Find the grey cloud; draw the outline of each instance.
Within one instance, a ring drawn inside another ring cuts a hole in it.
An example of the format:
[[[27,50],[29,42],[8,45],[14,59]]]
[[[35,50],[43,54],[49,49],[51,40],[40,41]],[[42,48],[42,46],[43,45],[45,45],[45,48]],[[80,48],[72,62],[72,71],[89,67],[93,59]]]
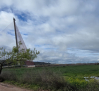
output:
[[[20,4],[20,0],[9,0],[9,3],[7,0],[3,0],[0,4],[1,5],[0,9],[3,10],[1,9],[5,7],[14,8],[10,11],[0,11],[0,17],[1,15],[0,22],[0,29],[1,29],[7,25],[12,19],[12,17],[16,17],[16,22],[18,26],[23,38],[26,43],[27,47],[30,47],[32,50],[35,46],[33,45],[41,45],[43,46],[36,49],[41,51],[41,53],[37,59],[37,60],[42,61],[47,61],[61,63],[68,63],[87,62],[87,60],[91,60],[89,61],[92,62],[98,59],[98,57],[96,58],[90,58],[84,57],[86,58],[78,57],[75,52],[75,54],[68,53],[68,48],[72,48],[80,50],[87,50],[90,52],[88,53],[97,52],[98,54],[99,50],[99,39],[98,37],[99,33],[98,28],[99,30],[99,24],[98,20],[99,18],[98,16],[99,12],[98,7],[99,1],[97,0],[96,1],[90,0],[85,0],[81,1],[77,0],[47,0],[49,1],[43,0],[40,1],[36,0],[28,0],[30,1],[24,0],[24,2]],[[4,39],[0,39],[0,40],[4,46],[7,43],[11,48],[14,44],[15,46],[14,40],[14,36],[12,39],[12,36],[8,35],[6,35],[6,31],[5,34],[1,37]],[[27,21],[22,21],[22,20],[18,18],[17,14],[21,14],[21,12],[26,14],[27,12]],[[51,52],[48,52],[50,51],[46,49],[48,48],[50,48]],[[84,52],[82,52],[81,55],[84,55]],[[45,44],[49,44],[50,46],[45,45]],[[11,43],[7,42],[11,40]],[[57,49],[57,50],[55,53],[54,51]],[[24,34],[28,34],[29,35],[24,35]],[[63,55],[62,53],[63,51]]]

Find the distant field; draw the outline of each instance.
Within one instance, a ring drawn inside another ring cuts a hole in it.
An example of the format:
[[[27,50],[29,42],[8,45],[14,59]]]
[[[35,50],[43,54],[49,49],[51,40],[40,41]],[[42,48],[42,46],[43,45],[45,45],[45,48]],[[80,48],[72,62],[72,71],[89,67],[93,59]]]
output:
[[[63,66],[47,67],[43,67],[27,68],[24,67],[20,68],[4,68],[2,72],[2,73],[6,72],[4,73],[8,72],[7,75],[12,76],[14,75],[12,74],[13,75],[9,75],[9,73],[12,73],[16,74],[18,80],[22,83],[23,83],[25,82],[19,79],[20,77],[22,80],[23,76],[25,80],[25,78],[30,78],[30,76],[32,76],[34,80],[36,76],[37,78],[37,74],[38,76],[40,72],[41,76],[42,77],[47,77],[47,80],[50,79],[50,78],[51,74],[54,76],[53,72],[54,73],[55,73],[61,76],[65,79],[65,81],[70,83],[72,86],[76,87],[76,89],[79,89],[74,91],[79,91],[80,88],[80,91],[81,91],[81,88],[85,88],[88,84],[88,89],[90,88],[92,89],[95,87],[92,87],[93,85],[92,86],[86,81],[85,81],[84,77],[88,77],[95,76],[99,77],[99,65],[71,65],[67,66]],[[56,74],[55,76],[56,78],[54,79],[58,79]],[[85,91],[91,91],[91,90],[87,90],[87,87]],[[95,86],[98,84],[99,85],[98,83],[94,83],[96,84]],[[14,78],[13,79],[11,78],[9,79],[13,80]],[[45,73],[48,72],[48,74],[47,74]],[[50,76],[49,77],[48,76],[48,75],[49,74]],[[24,76],[25,74],[26,76],[26,77]],[[32,84],[31,87],[33,87]],[[30,74],[33,73],[32,75]],[[44,78],[39,78],[42,79]],[[31,83],[31,78],[30,80]],[[28,82],[29,82],[29,81],[25,81]],[[99,90],[95,90],[98,91],[99,91]],[[71,89],[70,91],[72,91]]]
[[[40,71],[46,69],[47,70],[51,70],[52,71],[61,73],[63,76],[72,77],[77,77],[81,76],[79,77],[90,76],[99,76],[99,65],[73,65],[75,66],[71,65],[73,66],[66,66],[52,67],[42,67],[28,68],[4,68],[3,71],[11,71],[12,73],[12,71],[17,73],[17,75],[21,75],[25,72],[35,72]]]

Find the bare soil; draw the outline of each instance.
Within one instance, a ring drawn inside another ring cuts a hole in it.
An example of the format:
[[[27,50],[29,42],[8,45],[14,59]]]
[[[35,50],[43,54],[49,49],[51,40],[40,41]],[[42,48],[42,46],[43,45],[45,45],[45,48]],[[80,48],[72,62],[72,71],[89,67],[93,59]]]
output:
[[[34,90],[30,90],[22,88],[21,88],[11,85],[3,83],[0,82],[0,91],[32,91]]]

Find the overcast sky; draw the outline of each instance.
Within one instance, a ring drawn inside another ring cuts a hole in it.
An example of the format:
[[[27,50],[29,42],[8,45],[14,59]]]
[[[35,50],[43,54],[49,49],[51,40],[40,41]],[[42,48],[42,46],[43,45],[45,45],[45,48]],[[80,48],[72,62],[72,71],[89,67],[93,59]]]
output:
[[[2,47],[2,46],[7,49],[10,49],[17,44],[15,44],[15,39],[13,27],[13,17],[17,18],[16,19],[16,23],[23,38],[27,47],[32,49],[36,48],[41,53],[37,56],[39,57],[33,61],[39,61],[55,63],[86,63],[99,62],[99,0],[0,0],[0,47]]]

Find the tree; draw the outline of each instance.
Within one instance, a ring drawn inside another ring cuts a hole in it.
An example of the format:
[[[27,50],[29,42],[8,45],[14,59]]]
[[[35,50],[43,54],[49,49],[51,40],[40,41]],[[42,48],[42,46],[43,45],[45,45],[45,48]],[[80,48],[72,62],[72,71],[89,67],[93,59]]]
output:
[[[5,53],[6,55],[5,48],[3,51],[3,46],[1,49],[0,47],[1,52],[0,50],[0,58],[4,57],[5,60]],[[2,67],[4,62],[3,59],[0,61],[0,73],[1,75]]]
[[[25,62],[25,61],[29,60],[30,61],[35,60],[33,59],[37,58],[37,56],[40,52],[36,50],[35,51],[35,47],[34,50],[27,49],[25,50],[23,49],[19,51],[18,50],[16,47],[13,47],[13,49],[11,53],[11,58],[10,59],[13,64],[16,65],[20,64],[22,66]]]
[[[28,61],[31,61],[38,57],[37,56],[40,52],[39,51],[35,50],[35,47],[34,50],[31,50],[31,49],[26,49],[26,50],[22,49],[19,51],[20,46],[18,48],[16,47],[15,46],[12,48],[12,51],[5,51],[5,49],[2,48],[0,48],[1,51],[0,51],[0,56],[2,58],[3,56],[4,60],[2,60],[0,61],[0,75],[2,70],[2,66],[3,66],[4,62],[7,64],[9,64],[10,63],[10,65],[20,65],[21,66],[25,64],[25,61],[29,60]],[[20,44],[21,45],[21,44]]]

